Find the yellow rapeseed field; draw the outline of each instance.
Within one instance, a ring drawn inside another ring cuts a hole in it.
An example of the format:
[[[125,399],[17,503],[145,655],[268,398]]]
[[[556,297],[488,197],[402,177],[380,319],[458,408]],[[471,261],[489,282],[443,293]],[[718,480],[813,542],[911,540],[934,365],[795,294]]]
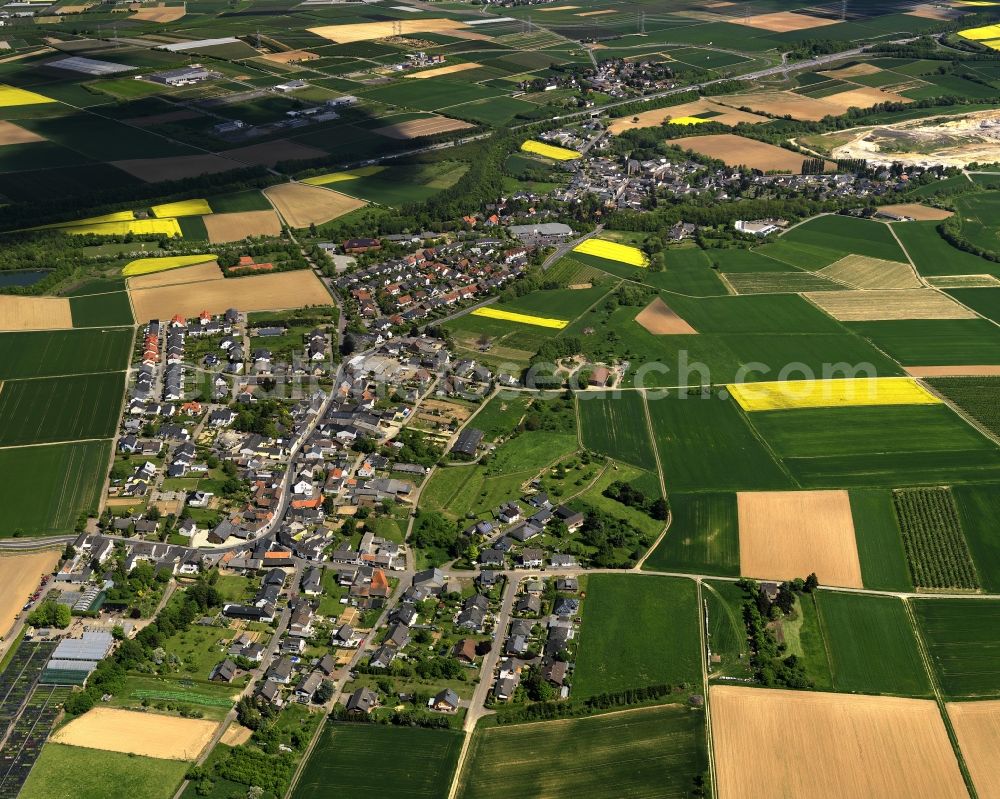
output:
[[[570,323],[565,320],[555,319],[502,310],[494,307],[484,307],[472,311],[471,315],[549,328],[558,329],[563,329]]]
[[[973,41],[997,39],[1000,38],[1000,23],[986,26],[968,29],[959,32],[959,36]]]
[[[354,180],[376,174],[384,170],[385,166],[373,165],[345,171],[326,173],[301,180],[300,182],[308,185],[321,186],[342,182]]]
[[[8,85],[0,84],[0,107],[7,107],[38,104],[52,103],[57,102],[53,99],[31,91],[14,87]]]
[[[726,387],[743,409],[749,412],[808,408],[888,405],[921,405],[938,404],[942,402],[912,378],[848,378],[844,379],[810,380],[732,384]]]
[[[182,232],[176,218],[169,218],[165,219],[145,219],[141,220],[104,222],[86,225],[76,225],[62,228],[63,232],[76,235],[125,235],[131,233],[137,235],[158,235],[181,236]]]
[[[574,252],[578,252],[639,267],[647,267],[649,263],[648,259],[642,251],[635,247],[599,238],[592,238],[584,241],[574,248]]]
[[[154,216],[158,218],[181,217],[212,214],[213,210],[205,199],[191,199],[187,200],[151,206]]]
[[[682,116],[680,117],[672,118],[668,120],[668,124],[681,125],[695,125],[704,123],[710,120],[692,116]]]
[[[556,160],[571,160],[582,157],[580,153],[570,149],[548,144],[533,140],[527,140],[521,146],[521,150],[527,152],[540,155]]]
[[[181,255],[174,256],[143,258],[132,261],[123,268],[122,274],[127,277],[151,274],[168,270],[210,262],[216,259],[214,255]]]

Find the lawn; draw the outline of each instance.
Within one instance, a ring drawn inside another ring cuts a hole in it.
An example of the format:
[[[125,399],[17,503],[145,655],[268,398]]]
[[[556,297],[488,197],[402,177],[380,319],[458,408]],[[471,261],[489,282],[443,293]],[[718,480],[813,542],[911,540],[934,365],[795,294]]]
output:
[[[0,483],[0,506],[5,510],[0,517],[0,537],[9,537],[18,532],[29,535],[42,535],[72,532],[81,512],[96,512],[105,472],[110,456],[110,442],[80,442],[60,445],[0,449],[0,473],[5,477]]]
[[[815,594],[822,629],[831,665],[834,689],[839,691],[923,697],[931,695],[931,687],[920,656],[914,632],[902,601],[896,597],[856,594],[832,591],[820,591]]]
[[[692,494],[678,493],[670,495],[671,525],[665,537],[644,563],[644,569],[656,571],[687,572],[699,574],[717,574],[723,576],[739,576],[739,543],[736,498],[734,493],[714,493]]]
[[[635,465],[647,470],[656,471],[656,460],[650,439],[643,398],[637,391],[627,391],[616,395],[581,393],[577,397],[582,439],[584,446],[596,452],[608,455],[617,460]]]
[[[684,578],[628,575],[595,574],[589,576],[578,650],[578,658],[573,681],[573,695],[580,699],[602,693],[661,684],[687,684],[696,694],[702,691],[699,621],[695,582]]]
[[[899,530],[892,502],[892,495],[890,489],[854,489],[849,493],[863,583],[866,588],[879,590],[912,591],[913,587],[907,566]]]
[[[921,599],[913,600],[912,604],[922,636],[942,690],[948,697],[1000,697],[1000,601],[976,599]]]
[[[705,399],[696,396],[672,397],[648,402],[668,494],[677,491],[758,490],[791,488],[795,485],[753,430],[742,411],[732,400],[713,397]]]
[[[124,373],[109,372],[86,375],[5,382],[0,393],[0,445],[7,446],[87,439],[110,438],[116,431],[124,388]]]
[[[906,263],[906,259],[887,224],[852,217],[836,215],[828,215],[813,219],[791,230],[780,238],[781,242],[801,244],[828,249],[833,252],[843,254],[851,253]]]
[[[112,796],[140,796],[144,799],[170,799],[179,786],[189,766],[183,761],[164,760],[51,743],[46,743],[19,795],[20,799],[105,799]]]
[[[78,328],[85,327],[99,327],[134,324],[128,293],[123,291],[75,297],[70,298],[73,326]]]
[[[10,332],[0,334],[0,380],[45,377],[58,375],[121,370],[127,366],[132,339],[131,329],[104,330]]]
[[[574,719],[486,728],[475,731],[459,787],[461,799],[506,799],[515,785],[519,795],[534,797],[574,797],[578,799],[602,799],[609,796],[666,799],[691,796],[696,781],[707,769],[703,712],[674,705]]]
[[[314,799],[335,794],[344,799],[367,799],[371,797],[390,796],[406,799],[446,799],[462,745],[464,735],[453,731],[368,724],[328,723],[323,730],[314,750],[305,765],[292,795],[293,799]]]

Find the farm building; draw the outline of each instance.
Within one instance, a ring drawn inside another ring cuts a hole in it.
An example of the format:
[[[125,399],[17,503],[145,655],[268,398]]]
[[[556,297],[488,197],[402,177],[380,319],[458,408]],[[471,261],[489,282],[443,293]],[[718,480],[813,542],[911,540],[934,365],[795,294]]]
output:
[[[222,75],[197,64],[182,68],[150,74],[148,80],[170,86],[183,86],[192,85],[209,80],[219,79]]]
[[[84,632],[80,639],[65,639],[56,646],[39,681],[45,684],[69,684],[82,685],[97,666],[98,662],[108,655],[113,643],[113,637],[109,632]]]
[[[470,457],[475,457],[477,450],[483,439],[484,435],[483,431],[474,428],[461,431],[459,436],[451,451],[453,453]]]

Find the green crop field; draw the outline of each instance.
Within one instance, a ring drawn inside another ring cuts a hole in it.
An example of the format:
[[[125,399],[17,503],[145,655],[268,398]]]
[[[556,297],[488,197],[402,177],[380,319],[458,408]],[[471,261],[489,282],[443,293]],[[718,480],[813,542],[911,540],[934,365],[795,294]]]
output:
[[[920,656],[915,636],[902,601],[894,597],[854,594],[832,591],[819,591],[815,596],[826,647],[830,659],[834,690],[838,691],[916,696],[930,696],[931,687]]]
[[[749,333],[720,335],[719,339],[745,364],[755,364],[754,369],[745,375],[745,382],[776,379],[787,365],[795,364],[796,371],[791,373],[790,379],[824,375],[832,364],[869,364],[878,376],[899,376],[904,371],[892,360],[879,351],[862,337],[843,331],[838,334],[757,334]]]
[[[0,380],[46,377],[59,375],[121,370],[127,367],[132,338],[132,330],[117,329],[104,331],[100,330],[20,332],[0,333]]]
[[[646,570],[681,572],[735,576],[739,575],[739,543],[736,498],[734,493],[716,493],[688,494],[670,494],[671,524],[666,536],[642,565]]]
[[[863,583],[866,588],[880,590],[911,591],[913,586],[906,563],[905,555],[892,501],[892,492],[888,489],[852,489],[849,493]]]
[[[625,575],[596,574],[589,576],[572,693],[579,698],[631,688],[663,684],[687,684],[701,692],[701,664],[698,609],[694,582],[683,578]]]
[[[609,796],[669,799],[690,796],[696,780],[707,769],[703,712],[674,705],[567,720],[483,728],[475,732],[458,788],[461,799],[502,799],[509,796],[513,785],[524,796],[596,799]]]
[[[997,533],[997,521],[1000,517],[1000,485],[984,485],[980,486],[962,485],[952,487],[952,494],[957,506],[962,530],[973,559],[977,573],[985,590],[992,593],[1000,593],[1000,537]]]
[[[109,327],[119,325],[132,325],[134,321],[128,294],[124,291],[75,297],[70,298],[73,326],[78,328],[85,327]]]
[[[367,799],[378,796],[388,796],[417,799],[446,799],[462,745],[462,734],[452,731],[364,724],[331,723],[325,726],[314,750],[305,765],[292,795],[293,799],[316,799],[330,795],[331,790],[344,799]],[[343,778],[346,773],[351,773],[350,779]]]
[[[920,599],[913,600],[912,605],[922,636],[942,690],[948,697],[1000,697],[1000,601],[975,599]]]
[[[950,289],[947,293],[979,314],[995,322],[1000,324],[1000,288],[987,287],[980,288]]]
[[[982,319],[963,319],[959,320],[915,320],[850,323],[848,326],[870,340],[878,347],[905,366],[1000,364],[1000,329],[989,321]]]
[[[8,537],[19,531],[30,536],[72,532],[79,513],[96,511],[105,472],[110,456],[110,442],[81,442],[48,446],[24,447],[0,449],[0,473],[5,477],[0,483],[0,506],[5,510],[0,516],[0,537]]]
[[[4,382],[0,391],[0,445],[9,446],[86,439],[111,438],[117,427],[124,388],[124,373],[108,373]]]
[[[963,534],[957,508],[949,488],[945,487],[900,489],[893,492],[894,505],[914,586],[929,589],[977,589],[980,582]]]
[[[1000,436],[1000,407],[996,400],[1000,387],[1000,377],[990,377],[951,378],[938,378],[927,381],[933,388],[957,406],[962,411],[996,436]]]
[[[159,759],[52,743],[46,743],[19,795],[20,799],[105,799],[112,796],[140,796],[144,799],[170,799],[178,788],[189,766],[187,762]]]
[[[984,192],[966,194],[955,198],[955,204],[961,218],[961,232],[970,242],[989,251],[996,251],[1000,245],[1000,222],[1000,191],[982,191]]]
[[[649,409],[668,493],[682,491],[756,490],[791,488],[794,484],[752,429],[741,409],[731,400],[685,396],[681,398],[666,398],[649,402]]]
[[[944,240],[937,231],[938,222],[928,221],[894,225],[894,229],[913,261],[919,273],[924,276],[991,273],[997,270],[997,265],[980,257],[953,247]]]
[[[656,471],[656,461],[650,440],[643,399],[638,392],[628,391],[615,395],[579,394],[577,400],[582,440],[585,447],[594,451],[608,455],[617,460],[633,464],[648,470]]]
[[[847,216],[829,215],[816,218],[796,227],[781,237],[780,242],[797,243],[824,248],[844,254],[850,253],[906,263],[906,259],[887,224]]]
[[[668,304],[700,333],[744,334],[783,333],[805,334],[812,333],[843,334],[844,327],[803,298],[795,295],[743,295],[692,299],[679,296],[670,296]]]

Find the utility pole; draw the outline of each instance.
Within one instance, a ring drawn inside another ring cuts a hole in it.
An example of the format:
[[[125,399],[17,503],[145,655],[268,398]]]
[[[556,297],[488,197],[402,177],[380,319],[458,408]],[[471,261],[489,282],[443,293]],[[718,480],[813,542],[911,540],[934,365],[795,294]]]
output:
[[[645,12],[642,10],[638,12],[638,32],[643,35],[645,35]]]

